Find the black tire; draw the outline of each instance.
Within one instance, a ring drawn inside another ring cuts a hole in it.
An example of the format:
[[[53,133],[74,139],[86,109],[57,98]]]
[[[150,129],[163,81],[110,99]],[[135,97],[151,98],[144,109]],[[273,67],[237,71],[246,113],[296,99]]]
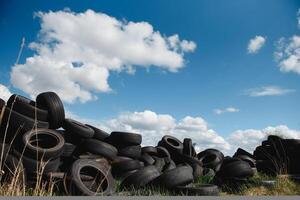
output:
[[[65,119],[62,126],[68,133],[69,134],[73,135],[74,134],[80,137],[81,138],[93,138],[94,134],[94,130],[88,126],[87,127],[84,123],[83,125],[82,123],[72,119]]]
[[[84,124],[94,130],[94,133],[93,138],[96,139],[100,140],[101,141],[105,141],[105,139],[109,137],[109,134],[106,132],[100,129],[88,124]]]
[[[28,117],[12,110],[6,107],[4,111],[4,113],[1,124],[0,131],[1,135],[0,137],[4,139],[4,135],[6,132],[6,137],[5,142],[11,142],[12,138],[17,138],[14,140],[17,140],[26,132],[35,128],[35,127],[40,128],[48,128],[49,126],[48,122],[36,121],[35,123],[35,120]]]
[[[103,196],[112,195],[115,191],[115,185],[114,180],[108,167],[99,163],[93,160],[87,159],[81,159],[74,162],[71,168],[64,178],[64,186],[66,191],[69,195],[73,195],[80,196],[78,195],[93,196]],[[82,179],[82,174],[94,177],[94,185],[89,180],[86,184]],[[101,186],[101,190],[99,190],[100,188]]]
[[[61,156],[62,157],[66,158],[71,157],[76,147],[74,144],[65,142],[63,149],[63,152]]]
[[[40,121],[48,121],[48,112],[47,110],[36,105],[36,102],[19,95],[12,95],[9,100],[8,103],[7,107],[21,114],[31,118],[34,119],[36,119]]]
[[[164,172],[166,172],[176,168],[176,165],[174,161],[172,160],[164,166],[163,171]]]
[[[216,169],[222,162],[221,158],[219,157],[215,154],[207,154],[203,156],[199,159],[201,163],[202,163],[204,167],[214,169],[216,171],[217,171]]]
[[[199,159],[205,155],[210,154],[214,154],[222,160],[224,159],[224,154],[220,151],[216,149],[210,149],[212,148],[208,149],[207,149],[197,154],[198,159]]]
[[[158,146],[162,146],[166,148],[169,152],[172,155],[173,152],[176,152],[182,154],[183,150],[183,146],[182,142],[178,140],[178,139],[174,137],[169,135],[165,135],[161,140],[158,145]],[[172,156],[170,157],[174,158]]]
[[[112,159],[112,163],[116,163],[124,161],[133,160],[132,158],[121,156],[117,156],[116,159],[115,157],[113,161]]]
[[[158,152],[157,148],[153,146],[144,146],[146,147],[142,147],[142,153],[145,153],[151,156],[157,156]]]
[[[236,155],[238,156],[234,156],[244,161],[248,162],[248,164],[252,167],[250,168],[255,168],[256,167],[256,163],[255,159],[253,159],[250,157],[246,155]]]
[[[252,154],[241,148],[238,148],[234,155],[232,156],[234,157],[238,156],[243,155],[250,157],[252,159],[254,159],[254,156]]]
[[[169,163],[171,159],[171,156],[169,152],[165,147],[159,146],[157,148],[156,146],[157,152],[157,156],[161,158],[164,158],[167,163]]]
[[[85,139],[81,145],[84,150],[91,153],[98,155],[100,155],[104,157],[109,159],[110,160],[114,160],[114,159],[117,155],[118,154],[118,150],[113,146],[107,143],[94,139]]]
[[[2,99],[0,97],[0,112],[2,109],[6,104],[6,102]]]
[[[125,132],[112,132],[108,138],[107,139],[109,142],[115,146],[127,146],[136,145],[140,145],[142,141],[142,136],[140,134]]]
[[[145,163],[144,164],[145,166],[152,165],[156,162],[155,161],[149,154],[145,153],[143,153],[140,158],[141,161]]]
[[[145,166],[139,161],[137,160],[127,160],[129,161],[125,161],[117,162],[112,164],[112,173],[118,175],[118,174],[122,174],[129,171],[141,169],[141,168]]]
[[[18,152],[14,152],[17,158],[22,159],[22,162],[26,172],[28,178],[34,174],[46,174],[50,172],[57,172],[59,168],[60,162],[60,158],[56,158],[56,159],[43,162],[38,161],[35,159],[30,158]],[[43,167],[43,171],[42,169]]]
[[[134,173],[133,173],[125,178],[122,182],[120,186],[122,188],[128,188],[133,187],[137,188],[146,186],[148,184],[161,175],[160,174],[160,173],[155,166],[148,166],[138,171]]]
[[[192,182],[193,180],[193,171],[191,167],[189,166],[179,166],[174,169],[164,172],[164,174],[163,174],[156,179],[157,183],[160,183],[163,187],[170,188],[174,188],[178,186],[183,186],[188,184]]]
[[[247,178],[253,176],[254,174],[252,169],[248,163],[244,161],[241,161],[237,162],[232,162],[222,166],[220,170],[217,174],[218,177],[226,178],[230,178],[234,177],[239,178]]]
[[[262,161],[257,161],[256,166],[258,172],[266,174],[271,176],[275,176],[275,175],[279,174],[280,170],[276,162],[274,162],[270,160],[264,160]]]
[[[63,152],[63,150],[65,142],[63,136],[55,131],[56,130],[44,129],[37,129],[35,130],[29,131],[25,133],[24,134],[22,138],[23,147],[25,148],[24,155],[33,158],[40,160],[41,159],[45,160],[54,159],[60,156]]]
[[[165,165],[166,164],[164,159],[162,158],[158,158],[160,157],[153,156],[153,158],[155,161],[154,166],[159,170],[157,171],[162,172]]]
[[[192,186],[193,187],[187,186],[179,186],[174,189],[175,192],[183,195],[194,196],[219,196],[219,189],[217,185],[207,184],[200,184],[202,185]]]
[[[53,92],[46,92],[38,95],[36,99],[37,104],[47,109],[48,111],[49,116],[49,120],[50,128],[55,129],[60,128],[62,125],[64,121],[65,117],[65,113],[63,104],[61,100],[57,94]]]
[[[194,179],[196,179],[202,176],[203,176],[203,168],[200,164],[196,163],[192,163],[194,164],[190,164],[193,169],[193,175]]]
[[[193,157],[193,152],[192,147],[193,149],[192,140],[189,138],[184,138],[183,143],[183,154],[188,156]]]
[[[141,146],[139,145],[135,145],[137,146],[129,146],[121,148],[118,149],[118,156],[122,156],[129,157],[135,159],[139,159],[141,156]]]

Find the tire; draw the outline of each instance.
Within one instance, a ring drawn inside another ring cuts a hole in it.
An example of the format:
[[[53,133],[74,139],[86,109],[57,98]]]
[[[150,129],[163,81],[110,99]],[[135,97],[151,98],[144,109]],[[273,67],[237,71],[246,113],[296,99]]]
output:
[[[37,129],[35,130],[29,131],[23,134],[22,141],[24,147],[25,147],[24,155],[33,158],[40,160],[41,159],[45,160],[54,159],[60,156],[63,152],[64,145],[65,143],[64,139],[62,135],[53,130],[47,129]],[[38,143],[35,143],[36,140],[38,140]]]
[[[179,186],[174,189],[175,192],[183,195],[194,196],[219,196],[219,189],[217,185],[207,184],[201,184],[203,185],[191,186],[193,187],[187,186]]]
[[[63,122],[63,127],[68,133],[72,135],[74,134],[80,137],[81,138],[93,138],[94,134],[94,130],[88,126],[85,125],[75,120],[71,119],[65,119],[64,124]]]
[[[214,169],[216,171],[218,171],[218,167],[219,169],[221,162],[222,164],[222,158],[217,155],[219,154],[212,153],[208,153],[207,151],[207,154],[205,154],[199,159],[202,164],[203,162],[203,167]]]
[[[114,157],[115,159],[118,153],[118,150],[113,146],[107,143],[94,139],[87,139],[85,140],[84,140],[82,144],[81,143],[82,148],[86,151],[94,154],[103,156],[104,157],[109,159],[110,160],[114,160]]]
[[[1,135],[0,138],[4,138],[5,131],[6,133],[6,138],[5,142],[11,142],[12,139],[16,137],[16,140],[21,137],[24,133],[35,128],[35,126],[38,128],[48,128],[49,126],[48,122],[36,121],[36,123],[35,124],[35,120],[25,116],[6,107],[4,113],[1,124],[0,131]],[[6,127],[8,127],[7,132],[6,132]]]
[[[136,188],[144,187],[155,179],[160,176],[160,173],[155,166],[148,166],[144,168],[134,173],[133,173],[124,179],[121,183],[120,187],[123,188],[135,187]]]
[[[162,172],[165,165],[165,160],[162,158],[157,157],[153,156],[153,158],[155,161],[154,166],[159,170],[157,171]]]
[[[141,161],[145,163],[144,164],[145,166],[152,165],[156,162],[155,161],[149,154],[145,153],[144,152],[140,158]]]
[[[176,165],[172,159],[171,161],[164,166],[163,171],[164,172],[166,172],[176,168]]]
[[[203,167],[200,165],[196,163],[192,164],[191,166],[193,169],[193,175],[194,179],[196,179],[202,176],[203,176]]]
[[[279,174],[280,170],[279,171],[279,166],[278,168],[276,161],[275,163],[269,160],[266,160],[262,161],[257,161],[256,167],[258,172],[266,174],[271,176],[275,176],[275,175]]]
[[[56,129],[61,127],[64,121],[65,117],[65,113],[63,104],[61,100],[57,94],[53,92],[46,92],[38,95],[36,99],[37,104],[47,109],[48,111],[49,116],[49,120],[50,128],[52,129]]]
[[[166,148],[169,152],[172,155],[173,152],[176,152],[182,154],[183,150],[183,146],[182,142],[178,140],[178,139],[174,137],[169,135],[165,135],[159,143],[158,147],[159,146],[162,146]],[[173,158],[171,155],[172,159],[173,159]]]
[[[180,166],[168,171],[158,177],[157,182],[161,184],[161,186],[168,188],[174,188],[178,186],[183,186],[188,184],[192,182],[193,180],[193,171],[191,167],[189,166]]]
[[[4,100],[0,98],[0,113],[2,109],[6,104]]]
[[[144,146],[146,147],[142,147],[142,153],[145,153],[151,156],[157,156],[158,152],[157,148],[152,146]]]
[[[241,148],[238,148],[236,152],[233,156],[234,157],[242,155],[248,156],[249,158],[254,159],[254,156],[252,154]]]
[[[217,174],[218,177],[227,178],[233,178],[231,177],[240,178],[247,178],[253,176],[254,174],[252,169],[248,163],[244,161],[241,161],[237,162],[232,162],[222,166],[220,170]]]
[[[74,144],[65,142],[63,149],[63,152],[61,156],[62,157],[66,158],[71,157],[76,147]]]
[[[255,159],[253,159],[246,155],[237,155],[236,157],[242,160],[247,162],[251,167],[251,168],[255,168],[256,167],[256,163]]]
[[[78,196],[82,195],[89,196],[103,196],[112,195],[115,191],[115,185],[114,180],[111,174],[109,169],[105,166],[93,160],[85,159],[82,159],[75,161],[70,169],[66,174],[64,178],[64,187],[66,191],[69,195],[74,195]],[[95,173],[97,175],[94,179],[96,184],[91,186],[90,182],[86,184],[82,179],[82,174],[90,176],[95,177]],[[103,187],[101,191],[95,189],[102,185]]]
[[[142,138],[140,134],[125,132],[112,132],[108,138],[107,139],[115,146],[127,146],[136,145],[140,145],[142,141]]]
[[[131,158],[122,156],[118,156],[115,158],[114,159],[112,162],[112,163],[116,163],[124,161],[134,160]]]
[[[192,147],[193,149],[192,140],[189,138],[184,138],[183,145],[183,154],[189,156],[189,157],[193,157],[193,152]]]
[[[157,156],[161,158],[164,158],[167,164],[168,163],[171,161],[171,156],[168,150],[165,148],[161,146],[157,146],[159,147],[156,147],[157,151]]]
[[[122,156],[129,157],[135,159],[139,159],[141,156],[141,146],[139,145],[135,145],[137,146],[128,146],[123,148],[119,148],[118,151],[118,156]]]
[[[94,130],[94,133],[93,138],[101,141],[105,141],[105,139],[109,137],[109,134],[106,132],[100,129],[95,127],[88,124],[84,124]]]
[[[30,118],[39,120],[40,121],[48,121],[48,112],[47,110],[36,105],[36,102],[33,101],[24,97],[17,95],[12,95],[9,100],[8,103],[7,107],[17,112]]]
[[[22,162],[26,172],[28,178],[34,174],[46,174],[50,172],[57,172],[60,164],[60,158],[58,158],[44,162],[37,161],[36,159],[33,159],[19,153],[20,152],[16,152],[13,154],[15,154],[17,158],[22,159]],[[43,171],[41,171],[41,167],[44,167]]]
[[[143,167],[145,166],[139,161],[137,160],[129,160],[127,161],[123,161],[115,163],[112,164],[112,173],[115,175],[122,174],[126,172],[134,170],[138,170],[142,168]]]

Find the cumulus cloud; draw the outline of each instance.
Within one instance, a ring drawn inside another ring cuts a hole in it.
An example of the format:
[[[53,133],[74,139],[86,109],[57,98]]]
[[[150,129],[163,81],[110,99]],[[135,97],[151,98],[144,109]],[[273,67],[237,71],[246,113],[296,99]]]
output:
[[[184,57],[184,53],[195,51],[196,45],[193,41],[181,40],[177,34],[169,36],[162,35],[159,31],[154,30],[153,26],[147,22],[126,22],[107,15],[102,13],[98,13],[91,10],[81,13],[74,13],[65,9],[64,11],[50,12],[46,13],[40,12],[36,14],[41,20],[41,28],[38,41],[30,43],[29,47],[36,53],[32,56],[27,58],[25,63],[13,66],[11,73],[11,81],[14,86],[34,97],[40,92],[51,90],[57,92],[62,98],[66,102],[72,103],[78,100],[84,102],[95,99],[98,92],[110,92],[111,90],[108,80],[111,71],[134,73],[134,67],[146,67],[154,66],[171,72],[175,72],[184,67],[185,62]]]
[[[220,115],[226,113],[233,113],[241,111],[240,110],[236,108],[232,107],[227,107],[229,108],[221,109],[215,109],[214,112],[215,114]]]
[[[250,129],[244,130],[238,130],[231,134],[229,138],[227,140],[229,144],[230,142],[232,152],[234,152],[237,148],[241,147],[248,151],[252,153],[255,149],[256,146],[260,145],[262,141],[266,139],[268,135],[277,135],[281,137],[286,138],[300,139],[300,131],[298,130],[289,129],[286,125],[281,125],[273,127],[271,126],[265,128],[261,130]]]
[[[196,147],[197,151],[199,151],[208,148],[217,148],[225,152],[229,150],[230,146],[225,140],[222,136],[218,135],[215,131],[209,128],[207,122],[203,118],[199,117],[195,117],[187,116],[179,120],[177,120],[172,116],[168,114],[158,114],[150,110],[146,110],[142,112],[131,112],[121,113],[118,117],[106,121],[101,124],[100,127],[108,131],[118,130],[125,131],[129,131],[136,132],[142,134],[143,138],[143,145],[156,145],[161,138],[165,135],[171,135],[176,137],[181,140],[187,137],[192,138],[193,142],[196,143]]]
[[[263,47],[266,41],[266,38],[261,36],[256,36],[256,37],[250,40],[248,46],[248,53],[252,53],[250,54],[256,53]]]
[[[298,74],[300,74],[300,36],[294,35],[294,36],[288,39],[284,38],[281,38],[276,44],[275,58],[278,63],[279,67],[282,72],[294,72]]]
[[[295,91],[294,89],[287,89],[276,86],[262,86],[264,87],[253,88],[245,90],[244,94],[253,97],[270,96],[280,96],[285,95],[291,93]]]
[[[4,85],[0,84],[0,98],[6,101],[7,101],[12,94],[8,88]]]

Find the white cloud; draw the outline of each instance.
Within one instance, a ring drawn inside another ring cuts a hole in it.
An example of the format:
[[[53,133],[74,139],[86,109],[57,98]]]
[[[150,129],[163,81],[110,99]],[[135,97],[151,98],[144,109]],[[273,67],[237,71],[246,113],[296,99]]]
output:
[[[295,35],[289,39],[283,38],[282,38],[277,42],[276,46],[275,57],[281,71],[284,72],[294,72],[298,74],[300,74],[300,36]]]
[[[172,72],[176,72],[185,66],[184,53],[195,51],[196,45],[193,41],[181,40],[177,34],[168,37],[163,35],[158,31],[155,31],[152,25],[147,22],[125,22],[101,13],[97,13],[92,10],[88,10],[82,13],[75,13],[65,10],[63,11],[44,13],[40,12],[36,15],[41,18],[41,29],[39,33],[39,40],[30,44],[30,48],[35,51],[35,55],[27,58],[25,63],[13,66],[11,73],[11,81],[15,87],[19,88],[33,97],[39,93],[48,90],[52,90],[58,93],[64,101],[71,103],[78,100],[84,102],[91,100],[96,99],[95,94],[102,92],[109,92],[112,90],[109,85],[108,80],[111,71],[134,73],[134,67],[138,66],[147,68],[153,66]]]
[[[214,112],[215,114],[220,115],[224,113],[233,113],[241,111],[240,110],[236,108],[232,107],[227,107],[229,108],[221,109],[215,109]]]
[[[171,135],[176,137],[181,140],[189,136],[197,145],[196,146],[197,151],[199,151],[208,148],[217,148],[225,152],[229,150],[230,146],[225,140],[222,136],[218,135],[214,130],[208,128],[207,122],[203,118],[199,117],[195,117],[187,116],[182,119],[178,121],[175,118],[168,114],[158,114],[150,110],[146,110],[142,112],[132,112],[122,113],[117,117],[113,119],[108,120],[102,123],[99,127],[109,132],[115,130],[119,130],[136,132],[142,134],[143,138],[143,145],[156,145],[161,138],[165,135]]]
[[[236,149],[240,147],[252,153],[255,150],[256,146],[260,145],[262,141],[266,139],[268,135],[277,135],[286,138],[300,139],[300,131],[296,130],[289,129],[286,125],[280,125],[273,127],[271,126],[261,130],[250,129],[246,130],[238,130],[231,134],[229,138],[227,139],[228,143],[230,143],[233,154],[236,150]]]
[[[294,89],[287,89],[276,86],[264,86],[262,87],[256,88],[252,88],[247,90],[244,92],[246,96],[247,95],[253,97],[270,96],[280,96],[285,95],[289,93],[291,93],[295,91]]]
[[[0,98],[6,101],[7,101],[12,94],[9,89],[5,86],[1,84],[0,85]]]
[[[266,41],[266,38],[261,36],[256,36],[256,37],[250,40],[248,46],[248,53],[252,53],[250,54],[256,53],[263,47]]]

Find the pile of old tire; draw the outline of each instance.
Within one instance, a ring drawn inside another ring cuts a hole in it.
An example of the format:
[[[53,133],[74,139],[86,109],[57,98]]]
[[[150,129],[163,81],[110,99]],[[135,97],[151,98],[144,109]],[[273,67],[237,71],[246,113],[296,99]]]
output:
[[[224,158],[221,166],[219,170],[214,178],[214,183],[217,185],[222,186],[226,186],[226,188],[224,189],[238,190],[248,183],[249,183],[249,178],[253,177],[253,174],[254,176],[256,170],[254,170],[255,161],[251,158],[247,156],[244,155],[240,156],[236,156],[236,154],[233,158],[228,156]]]
[[[35,101],[19,95],[12,95],[5,104],[1,104],[0,127],[0,137],[2,141],[1,156],[1,168],[4,172],[5,176],[1,176],[1,181],[15,177],[15,173],[10,173],[18,171],[22,180],[30,187],[49,181],[49,178],[53,178],[60,183],[57,188],[61,192],[71,195],[112,195],[115,191],[115,185],[114,180],[111,174],[111,167],[109,162],[117,156],[117,149],[113,146],[101,140],[108,134],[94,127],[69,119],[65,119],[65,113],[63,104],[58,95],[53,92],[46,92],[38,95]]]
[[[299,160],[300,152],[300,140],[294,139],[284,139],[278,136],[271,135],[265,140],[264,140],[260,146],[257,146],[254,152],[254,156],[257,161],[257,168],[258,172],[259,172],[274,176],[281,174],[300,174],[300,158]]]
[[[192,182],[203,175],[203,170],[202,163],[198,158],[191,139],[185,138],[183,142],[172,136],[166,135],[158,142],[157,146],[147,146],[141,147],[141,138],[139,134],[129,133],[113,132],[106,140],[117,147],[119,151],[118,156],[112,163],[112,170],[113,176],[121,181],[121,188],[123,189],[142,188],[148,186],[158,186],[173,191],[174,193],[188,195],[219,195],[219,188],[215,185],[199,185],[195,186],[191,185]]]

